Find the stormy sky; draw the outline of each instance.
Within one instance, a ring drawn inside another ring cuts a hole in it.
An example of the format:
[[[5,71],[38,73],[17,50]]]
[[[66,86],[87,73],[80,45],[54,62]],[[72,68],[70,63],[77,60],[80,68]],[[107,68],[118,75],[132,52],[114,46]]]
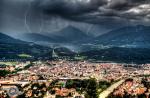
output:
[[[98,35],[119,27],[130,25],[139,25],[137,24],[146,25],[150,25],[150,0],[0,0],[0,30],[1,32],[14,35],[20,33],[42,33],[47,32],[52,33],[68,26],[71,25],[85,32],[85,33],[89,33],[89,32],[95,35]]]

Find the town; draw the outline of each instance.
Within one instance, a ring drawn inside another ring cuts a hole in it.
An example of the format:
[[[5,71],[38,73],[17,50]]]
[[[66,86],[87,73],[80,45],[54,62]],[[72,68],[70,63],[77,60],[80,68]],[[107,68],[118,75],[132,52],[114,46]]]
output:
[[[149,86],[150,82],[150,78],[148,77],[150,74],[150,64],[132,64],[134,63],[128,64],[123,63],[103,62],[78,61],[74,61],[58,60],[50,61],[46,60],[48,61],[38,61],[30,62],[32,61],[16,62],[1,62],[0,65],[1,76],[0,77],[0,98],[4,98],[8,97],[12,98],[20,98],[22,97],[29,98],[33,97],[38,98],[114,98],[119,96],[119,98],[124,98],[124,96],[149,96],[150,94]],[[146,98],[150,98],[148,97],[143,97]],[[105,91],[110,90],[107,92]],[[92,91],[89,90],[92,89]],[[140,98],[142,97],[137,97]]]

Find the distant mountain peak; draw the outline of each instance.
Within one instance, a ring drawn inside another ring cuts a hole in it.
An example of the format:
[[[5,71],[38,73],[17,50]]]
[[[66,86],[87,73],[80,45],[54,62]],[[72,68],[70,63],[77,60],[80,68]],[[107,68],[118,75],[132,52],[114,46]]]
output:
[[[25,43],[26,43],[26,42],[16,39],[12,37],[10,37],[10,36],[0,32],[0,43],[14,43],[18,44],[23,43],[21,44]]]
[[[73,26],[70,25],[64,28],[59,31],[51,33],[45,33],[41,34],[37,33],[27,33],[21,34],[19,38],[24,40],[26,41],[40,43],[38,42],[47,43],[53,43],[54,45],[54,43],[58,44],[61,43],[65,44],[63,43],[69,44],[76,43],[80,43],[86,40],[91,38],[92,36],[87,35],[86,33],[79,29]]]
[[[150,27],[148,26],[140,25],[136,25],[138,26],[121,27],[123,28],[116,29],[111,31],[107,33],[97,37],[94,43],[107,45],[118,46],[125,46],[144,47],[150,46]]]
[[[7,38],[11,38],[11,37],[7,35],[2,33],[1,31],[0,34],[0,38],[7,37]]]
[[[61,37],[63,38],[61,39],[65,39],[63,40],[70,42],[75,42],[81,40],[83,40],[89,38],[89,36],[84,32],[77,28],[70,25],[57,32],[55,32],[55,35],[57,35]]]
[[[69,32],[67,33],[73,33],[71,32],[76,31],[76,33],[84,33],[84,32],[75,27],[74,27],[70,25],[66,27],[59,31],[62,32],[67,32],[65,33]]]

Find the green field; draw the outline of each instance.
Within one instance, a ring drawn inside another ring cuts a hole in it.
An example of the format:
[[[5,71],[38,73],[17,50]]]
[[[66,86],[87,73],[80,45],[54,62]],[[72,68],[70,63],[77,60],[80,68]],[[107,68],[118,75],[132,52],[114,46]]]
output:
[[[74,59],[79,60],[83,60],[87,58],[86,56],[75,56]]]
[[[0,64],[11,65],[15,65],[19,62],[0,62]]]
[[[33,56],[26,54],[20,54],[17,56],[22,57],[29,58]]]

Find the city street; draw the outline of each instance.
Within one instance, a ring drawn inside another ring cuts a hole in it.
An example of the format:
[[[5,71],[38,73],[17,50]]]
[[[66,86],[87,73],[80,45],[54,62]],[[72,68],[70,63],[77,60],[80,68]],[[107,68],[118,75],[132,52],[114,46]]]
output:
[[[123,83],[125,80],[123,80],[125,79],[121,80],[115,83],[101,93],[100,92],[99,98],[106,98],[109,94],[113,92],[113,90]]]

